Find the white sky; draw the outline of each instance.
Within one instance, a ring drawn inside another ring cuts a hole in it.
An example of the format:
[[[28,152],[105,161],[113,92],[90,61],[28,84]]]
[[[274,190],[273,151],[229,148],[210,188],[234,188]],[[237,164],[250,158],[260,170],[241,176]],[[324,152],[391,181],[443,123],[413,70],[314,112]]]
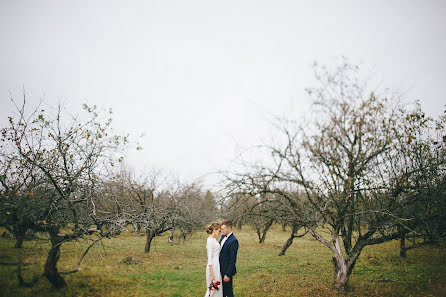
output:
[[[42,97],[49,105],[61,101],[77,112],[83,102],[114,109],[114,126],[135,135],[146,134],[142,141],[143,151],[130,151],[128,162],[133,168],[154,167],[177,173],[182,179],[191,180],[216,170],[225,169],[240,149],[268,140],[275,132],[269,122],[270,113],[288,116],[300,116],[309,103],[303,89],[313,84],[311,63],[315,61],[329,64],[342,54],[355,63],[361,63],[366,72],[378,78],[382,85],[403,92],[408,100],[419,99],[428,115],[437,116],[446,105],[446,1],[413,0],[409,1],[326,1],[236,0],[82,1],[34,1],[0,0],[0,123],[4,125],[6,117],[13,111],[9,92],[19,101],[24,87],[31,103],[37,103]],[[204,184],[212,186],[216,178],[207,177]]]

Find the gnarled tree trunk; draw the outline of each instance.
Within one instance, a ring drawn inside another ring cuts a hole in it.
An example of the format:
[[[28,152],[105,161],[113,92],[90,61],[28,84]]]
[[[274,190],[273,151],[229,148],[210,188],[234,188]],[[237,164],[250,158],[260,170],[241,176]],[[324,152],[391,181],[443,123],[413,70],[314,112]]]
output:
[[[14,248],[22,248],[23,242],[25,240],[26,232],[26,228],[20,225],[16,225],[13,229],[13,233],[16,240]]]
[[[348,291],[348,282],[349,278],[348,269],[344,259],[342,255],[336,254],[334,254],[332,260],[333,260],[334,276],[334,286],[337,290],[341,292],[345,292]]]
[[[407,252],[406,245],[406,235],[404,232],[401,236],[400,241],[400,256],[405,258],[407,255],[406,250]]]
[[[345,258],[341,250],[339,238],[336,238],[335,243],[335,248],[332,260],[333,260],[334,276],[334,286],[339,292],[343,293],[348,291],[348,283],[349,277],[353,270],[361,251],[361,248],[353,252]]]
[[[333,234],[332,242],[330,242],[321,236],[313,229],[309,227],[309,230],[315,239],[321,242],[331,250],[333,254],[332,258],[333,264],[333,273],[334,271],[333,282],[334,286],[339,292],[343,293],[348,291],[348,283],[349,277],[352,272],[355,265],[356,261],[360,254],[363,246],[359,246],[358,248],[354,248],[347,256],[347,258],[344,257],[342,250],[339,236]]]
[[[16,234],[16,239],[15,246],[13,247],[18,248],[22,248],[23,242],[25,238],[25,234]]]
[[[257,232],[260,244],[264,243],[266,238],[266,235],[268,231],[272,225],[274,220],[271,220],[267,222],[263,229],[263,231],[261,231],[261,228],[257,228]]]
[[[54,230],[50,232],[51,242],[52,245],[47,258],[44,269],[44,274],[50,283],[52,283],[55,288],[61,288],[66,286],[66,282],[59,272],[57,268],[57,263],[59,259],[60,255],[60,247],[62,243],[63,239],[62,237],[58,235],[58,230]]]
[[[168,239],[169,244],[170,243],[173,243],[174,237],[175,227],[173,227],[170,232]]]
[[[147,230],[146,233],[146,239],[145,250],[143,250],[147,253],[150,252],[151,244],[152,241],[156,234],[156,233],[150,230]]]
[[[282,248],[278,255],[279,256],[285,255],[286,250],[291,246],[295,237],[294,235],[291,235],[287,240],[282,247]]]
[[[309,232],[308,230],[304,233],[300,235],[296,235],[301,226],[296,224],[293,224],[292,227],[291,235],[290,236],[284,244],[281,250],[278,255],[279,256],[285,255],[285,253],[290,246],[292,245],[294,238],[302,237],[308,233]]]

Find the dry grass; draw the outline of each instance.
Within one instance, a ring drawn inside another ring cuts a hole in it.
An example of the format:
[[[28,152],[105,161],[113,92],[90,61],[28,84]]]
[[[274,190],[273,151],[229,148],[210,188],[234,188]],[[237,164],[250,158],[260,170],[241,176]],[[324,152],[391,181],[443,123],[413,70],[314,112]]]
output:
[[[81,271],[65,277],[69,287],[59,290],[53,289],[46,279],[42,279],[32,289],[20,288],[15,275],[16,266],[0,266],[0,296],[7,296],[142,296],[203,296],[205,291],[204,271],[206,260],[205,242],[206,233],[196,233],[187,243],[168,244],[165,236],[156,238],[153,243],[152,251],[148,254],[144,254],[144,237],[129,233],[110,240],[104,240],[104,247],[99,245],[94,247],[83,262]],[[240,243],[237,265],[238,273],[234,280],[235,296],[332,296],[337,294],[332,288],[332,264],[329,250],[308,236],[296,240],[285,256],[278,257],[279,247],[289,235],[277,228],[269,232],[265,245],[256,244],[256,234],[247,228],[241,231],[235,230]],[[385,244],[366,248],[359,259],[350,281],[350,291],[347,296],[441,296],[445,293],[446,259],[446,249],[432,247],[409,251],[406,259],[399,257],[398,242],[390,242]],[[37,240],[25,242],[23,250],[13,248],[14,243],[13,239],[4,238],[0,240],[0,261],[14,261],[20,253],[27,264],[23,269],[26,280],[30,280],[33,275],[41,272],[48,249],[48,242]],[[74,268],[86,244],[71,243],[63,246],[59,267],[60,271]]]

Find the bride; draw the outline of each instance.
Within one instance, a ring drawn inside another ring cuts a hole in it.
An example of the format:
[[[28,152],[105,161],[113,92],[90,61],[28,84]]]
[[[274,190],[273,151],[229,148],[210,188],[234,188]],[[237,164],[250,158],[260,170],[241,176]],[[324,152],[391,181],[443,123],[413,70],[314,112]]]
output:
[[[207,248],[207,257],[208,259],[206,267],[206,277],[207,289],[205,297],[210,297],[208,296],[217,297],[223,297],[223,293],[222,278],[220,271],[219,255],[220,253],[220,245],[216,238],[220,233],[220,224],[214,222],[206,227],[205,229],[209,236],[207,239],[206,250]],[[219,281],[220,283],[220,287],[218,290],[212,289],[214,290],[209,291],[209,287],[212,281],[216,282]]]

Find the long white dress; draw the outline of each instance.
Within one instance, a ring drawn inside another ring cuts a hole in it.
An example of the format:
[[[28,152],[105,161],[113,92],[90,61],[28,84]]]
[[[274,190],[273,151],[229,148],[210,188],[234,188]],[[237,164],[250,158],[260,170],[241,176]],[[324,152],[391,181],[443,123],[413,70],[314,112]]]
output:
[[[220,271],[219,254],[220,256],[220,245],[216,238],[208,238],[206,246],[207,252],[207,257],[208,259],[206,267],[206,279],[207,289],[205,297],[209,297],[210,276],[210,272],[209,265],[212,264],[214,275],[215,281],[220,281],[221,285],[218,290],[212,290],[210,296],[213,297],[223,297],[223,293],[222,278]]]

